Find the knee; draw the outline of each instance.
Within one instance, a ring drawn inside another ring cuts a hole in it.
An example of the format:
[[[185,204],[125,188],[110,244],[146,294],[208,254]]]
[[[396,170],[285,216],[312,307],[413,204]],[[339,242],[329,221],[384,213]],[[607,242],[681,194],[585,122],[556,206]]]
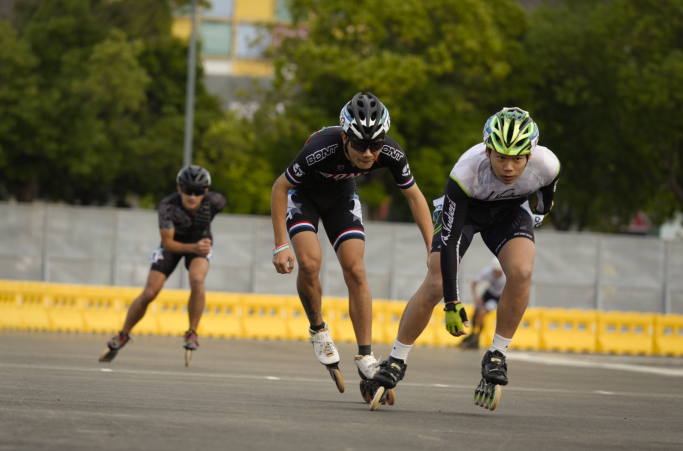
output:
[[[307,279],[314,279],[318,277],[320,271],[321,265],[321,261],[314,258],[306,258],[299,261],[299,274]]]
[[[429,277],[426,281],[426,298],[432,308],[437,304],[438,304],[443,297],[443,289],[442,280],[440,276],[438,277]]]
[[[152,287],[146,286],[140,298],[141,302],[146,305],[152,302],[158,295],[160,291],[161,290],[154,287]]]
[[[191,275],[189,279],[190,287],[192,292],[194,292],[203,291],[204,287],[204,277],[193,276]]]
[[[531,283],[532,273],[533,268],[531,267],[521,266],[523,267],[517,267],[507,273],[506,274],[506,286],[524,288],[528,287]]]
[[[355,262],[347,267],[343,268],[345,279],[349,282],[357,284],[365,283],[364,282],[366,279],[366,273],[364,264],[362,260]]]

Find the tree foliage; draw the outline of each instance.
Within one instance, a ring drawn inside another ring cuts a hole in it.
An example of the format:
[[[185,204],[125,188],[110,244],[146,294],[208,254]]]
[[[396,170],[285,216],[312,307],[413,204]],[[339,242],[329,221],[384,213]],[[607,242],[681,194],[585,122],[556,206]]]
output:
[[[389,109],[393,120],[390,133],[406,151],[418,184],[428,199],[440,196],[450,169],[464,151],[480,141],[484,120],[506,105],[528,109],[540,126],[541,143],[557,153],[564,170],[551,220],[558,229],[617,230],[641,209],[659,222],[683,206],[683,149],[679,113],[683,108],[683,3],[679,0],[556,0],[527,13],[515,0],[291,0],[292,27],[271,51],[276,71],[271,90],[254,94],[261,107],[248,113],[219,114],[217,101],[198,82],[195,118],[195,160],[211,169],[216,189],[228,193],[228,212],[268,214],[271,186],[314,131],[338,123],[339,110],[358,91],[375,93]],[[158,199],[170,189],[181,160],[187,44],[171,36],[172,14],[167,0],[18,0],[11,23],[0,23],[0,185],[20,199],[29,200],[38,194],[51,198],[85,203],[124,198],[130,194]],[[357,179],[363,201],[371,207],[368,217],[378,219],[380,208],[390,206],[389,219],[410,220],[411,214],[386,170]]]
[[[527,42],[528,51],[535,70],[531,83],[535,92],[534,116],[540,125],[541,141],[557,153],[564,166],[563,179],[558,194],[555,223],[563,229],[573,225],[601,230],[611,230],[630,220],[638,209],[649,211],[656,221],[670,217],[675,209],[680,209],[683,202],[681,156],[681,126],[678,112],[683,108],[683,36],[683,3],[677,0],[617,0],[610,2],[594,0],[569,0],[563,6],[539,8],[532,17]]]
[[[128,194],[149,195],[158,199],[173,187],[175,174],[182,162],[182,139],[183,135],[187,45],[171,35],[172,16],[169,3],[163,0],[122,0],[115,2],[99,0],[19,0],[15,5],[11,23],[0,23],[0,95],[4,101],[0,102],[0,121],[9,131],[0,135],[0,176],[7,190],[20,200],[29,201],[39,194],[52,199],[88,204],[116,200],[121,203]],[[217,101],[208,95],[200,82],[197,91],[195,134],[199,144],[204,133],[220,115]]]

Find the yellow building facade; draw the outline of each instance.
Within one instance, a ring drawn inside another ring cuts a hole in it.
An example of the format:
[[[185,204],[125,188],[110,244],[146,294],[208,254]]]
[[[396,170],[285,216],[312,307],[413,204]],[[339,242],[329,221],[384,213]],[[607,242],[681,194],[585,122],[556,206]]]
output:
[[[198,36],[201,41],[201,54],[205,75],[210,76],[247,77],[273,77],[273,67],[265,52],[273,42],[269,27],[277,23],[287,23],[290,19],[286,0],[211,0],[212,8],[198,8],[197,15]],[[190,8],[180,8],[175,14],[173,34],[187,40],[191,32]]]

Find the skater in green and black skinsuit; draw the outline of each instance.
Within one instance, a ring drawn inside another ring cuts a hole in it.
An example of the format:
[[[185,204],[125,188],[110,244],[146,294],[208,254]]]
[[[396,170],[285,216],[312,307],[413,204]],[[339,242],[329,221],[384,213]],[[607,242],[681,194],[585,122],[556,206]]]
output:
[[[186,350],[186,367],[192,352],[198,347],[196,331],[205,306],[204,281],[209,269],[212,253],[211,220],[226,206],[226,198],[221,194],[209,191],[211,176],[207,170],[199,166],[193,165],[181,169],[177,176],[177,193],[171,195],[162,200],[158,208],[161,245],[150,257],[151,267],[146,286],[141,294],[131,304],[122,330],[107,343],[108,348],[99,360],[103,362],[111,362],[117,353],[130,339],[129,335],[134,326],[143,318],[148,306],[158,295],[167,279],[172,273],[183,256],[188,270],[191,292],[188,304],[189,329],[184,336],[184,346]]]
[[[508,384],[506,353],[527,306],[535,253],[534,229],[553,208],[553,199],[560,172],[560,162],[549,149],[537,145],[539,135],[538,128],[527,112],[517,108],[505,108],[488,119],[484,128],[484,142],[476,145],[463,154],[452,170],[442,198],[436,201],[437,215],[427,278],[404,310],[395,344],[389,359],[381,363],[374,380],[386,388],[393,388],[405,375],[407,356],[414,342],[427,325],[435,306],[444,298],[447,330],[454,336],[467,335],[463,326],[469,327],[468,319],[460,300],[457,277],[461,260],[476,233],[480,233],[485,244],[498,259],[507,280],[498,304],[497,323],[492,346],[484,355],[481,367],[482,380],[475,391],[475,404],[494,410],[500,398],[501,386]],[[529,207],[528,196],[537,192],[538,203],[533,210]],[[380,404],[383,394],[380,388],[372,404],[372,411]]]

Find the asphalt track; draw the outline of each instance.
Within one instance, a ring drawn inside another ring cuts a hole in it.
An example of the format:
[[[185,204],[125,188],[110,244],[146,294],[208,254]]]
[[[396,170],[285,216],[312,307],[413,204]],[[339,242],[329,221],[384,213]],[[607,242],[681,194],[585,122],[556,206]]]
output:
[[[492,413],[472,404],[473,390],[478,382],[481,352],[436,348],[415,348],[409,356],[407,378],[397,387],[397,404],[371,412],[360,396],[353,357],[356,349],[350,345],[339,345],[347,393],[339,394],[324,368],[315,359],[308,343],[216,340],[202,339],[189,368],[185,368],[179,337],[136,337],[110,365],[97,362],[107,337],[99,335],[15,332],[0,332],[0,450],[178,450],[203,449],[242,450],[385,450],[448,449],[471,450],[585,449],[654,450],[683,448],[683,358],[597,356],[541,353],[509,353],[509,386],[504,388],[499,408]],[[377,345],[374,354],[389,354],[389,345]]]

